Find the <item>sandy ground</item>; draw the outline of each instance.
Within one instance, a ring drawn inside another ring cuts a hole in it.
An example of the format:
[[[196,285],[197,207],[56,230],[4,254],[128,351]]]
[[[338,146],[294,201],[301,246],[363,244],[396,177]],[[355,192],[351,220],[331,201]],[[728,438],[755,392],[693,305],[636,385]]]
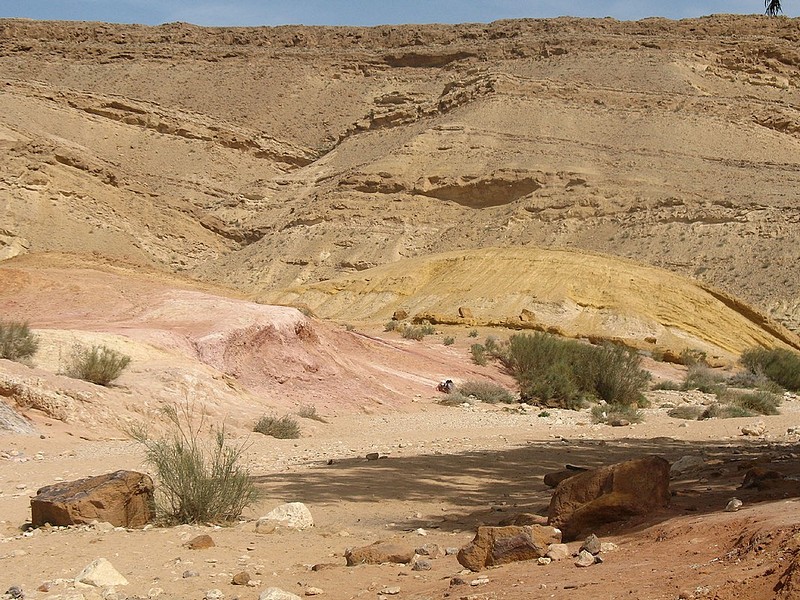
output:
[[[246,459],[265,496],[231,527],[185,526],[132,530],[85,527],[24,532],[20,529],[30,516],[29,499],[41,485],[124,468],[147,470],[138,447],[128,440],[86,440],[63,423],[41,420],[41,436],[5,436],[0,439],[0,459],[3,586],[20,585],[28,598],[69,597],[70,580],[93,559],[106,557],[131,583],[116,592],[129,597],[202,598],[209,589],[220,589],[226,597],[253,598],[270,585],[302,595],[307,587],[321,588],[329,598],[377,598],[383,588],[400,587],[400,598],[476,597],[501,598],[601,597],[674,598],[686,591],[724,599],[733,582],[744,580],[754,599],[774,597],[757,587],[769,556],[738,556],[750,534],[794,530],[798,500],[740,489],[744,465],[769,460],[780,470],[796,472],[797,440],[786,431],[800,422],[800,400],[787,401],[780,416],[763,418],[768,430],[762,439],[743,438],[737,428],[755,419],[685,422],[667,417],[663,408],[647,409],[645,423],[617,428],[590,424],[588,413],[554,410],[547,417],[482,403],[469,408],[439,406],[435,394],[415,399],[413,411],[378,415],[354,414],[330,417],[328,423],[303,420],[304,438],[281,441],[252,434]],[[403,565],[345,567],[345,549],[391,538],[414,547],[433,542],[447,549],[467,544],[479,523],[494,524],[516,512],[545,512],[551,494],[541,476],[568,463],[595,467],[646,454],[659,454],[671,460],[687,455],[705,456],[705,468],[673,480],[673,506],[661,513],[596,532],[603,540],[615,542],[620,548],[605,555],[605,563],[581,570],[568,560],[543,566],[523,562],[464,576],[467,586],[449,585],[462,569],[453,555],[434,559],[432,571],[416,572]],[[315,528],[302,532],[255,534],[253,521],[280,503],[304,501],[314,515]],[[217,546],[206,550],[189,550],[181,544],[201,533],[210,533]],[[262,583],[252,588],[231,585],[232,575],[245,570]],[[731,496],[742,498],[745,506],[737,513],[722,512]],[[310,567],[321,562],[337,566],[316,571]],[[368,462],[365,455],[377,451],[384,458]],[[469,583],[486,576],[489,582],[471,587]],[[51,582],[49,592],[36,591],[44,582]],[[183,578],[184,571],[197,571],[198,577]]]

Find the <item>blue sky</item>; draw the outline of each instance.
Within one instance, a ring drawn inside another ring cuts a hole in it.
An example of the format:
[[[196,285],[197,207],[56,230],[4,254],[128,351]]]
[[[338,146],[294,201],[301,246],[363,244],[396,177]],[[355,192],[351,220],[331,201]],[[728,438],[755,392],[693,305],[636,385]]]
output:
[[[655,16],[677,19],[719,13],[751,14],[764,12],[763,0],[714,0],[700,1],[678,0],[575,0],[566,3],[552,0],[188,0],[0,0],[0,17],[19,17],[54,20],[79,20],[155,24],[179,21],[208,26],[246,26],[296,24],[317,25],[368,25],[407,23],[431,23],[486,22],[508,18],[544,18],[565,15],[588,17],[612,17],[622,20],[632,20]],[[800,0],[783,0],[784,14],[791,17],[800,16]]]

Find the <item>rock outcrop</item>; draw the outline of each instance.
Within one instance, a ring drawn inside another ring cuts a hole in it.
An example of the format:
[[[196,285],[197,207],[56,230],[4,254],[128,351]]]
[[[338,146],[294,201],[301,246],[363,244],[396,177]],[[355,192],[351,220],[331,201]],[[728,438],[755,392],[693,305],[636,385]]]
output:
[[[667,506],[670,498],[669,486],[670,466],[668,461],[655,455],[631,460],[585,472],[561,482],[556,488],[550,503],[548,516],[550,524],[562,530],[565,540],[574,540],[580,536],[592,533],[595,528],[608,523],[623,520],[635,515],[643,515]]]
[[[155,519],[154,490],[153,481],[148,475],[132,471],[121,470],[109,474],[46,486],[38,490],[36,496],[31,499],[32,522],[34,527],[39,527],[47,523],[56,526],[64,526],[90,523],[94,521],[108,522],[115,526],[134,528],[143,526]]]

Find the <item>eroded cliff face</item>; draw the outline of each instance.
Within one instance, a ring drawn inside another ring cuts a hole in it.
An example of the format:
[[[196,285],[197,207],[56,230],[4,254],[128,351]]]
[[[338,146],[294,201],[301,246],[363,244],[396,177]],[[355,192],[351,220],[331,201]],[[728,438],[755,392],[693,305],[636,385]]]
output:
[[[800,204],[796,190],[800,188],[800,21],[783,18],[716,16],[679,22],[657,19],[633,22],[570,19],[505,21],[486,25],[313,28],[304,27],[208,29],[178,23],[156,27],[4,20],[0,22],[0,140],[1,257],[45,251],[94,252],[235,287],[258,297],[292,285],[317,282],[409,258],[493,246],[571,248],[606,253],[691,276],[750,302],[791,328],[800,328]]]

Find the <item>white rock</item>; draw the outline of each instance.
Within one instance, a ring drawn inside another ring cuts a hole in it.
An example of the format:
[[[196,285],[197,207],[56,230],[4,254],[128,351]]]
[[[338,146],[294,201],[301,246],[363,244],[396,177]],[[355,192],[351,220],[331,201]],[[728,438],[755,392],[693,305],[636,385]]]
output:
[[[292,502],[278,506],[265,516],[261,517],[256,524],[256,532],[263,533],[270,533],[274,531],[278,528],[282,528],[298,530],[304,530],[314,525],[313,518],[309,510],[303,503],[297,502]]]
[[[211,589],[206,592],[204,596],[204,600],[224,600],[224,594],[221,590],[217,589]]]
[[[302,600],[299,596],[276,587],[270,587],[263,591],[259,596],[259,600]]]
[[[727,512],[735,512],[739,510],[742,506],[743,502],[737,498],[732,498],[727,504],[724,510]]]
[[[98,558],[83,569],[75,579],[76,583],[97,587],[128,585],[129,582],[115,569],[107,559],[103,558]]]
[[[549,544],[547,554],[546,552],[546,557],[556,561],[565,559],[571,556],[571,552],[566,544]]]
[[[759,436],[763,435],[766,431],[766,426],[764,421],[758,421],[757,423],[749,425],[742,426],[741,431],[742,435],[753,436]]]

